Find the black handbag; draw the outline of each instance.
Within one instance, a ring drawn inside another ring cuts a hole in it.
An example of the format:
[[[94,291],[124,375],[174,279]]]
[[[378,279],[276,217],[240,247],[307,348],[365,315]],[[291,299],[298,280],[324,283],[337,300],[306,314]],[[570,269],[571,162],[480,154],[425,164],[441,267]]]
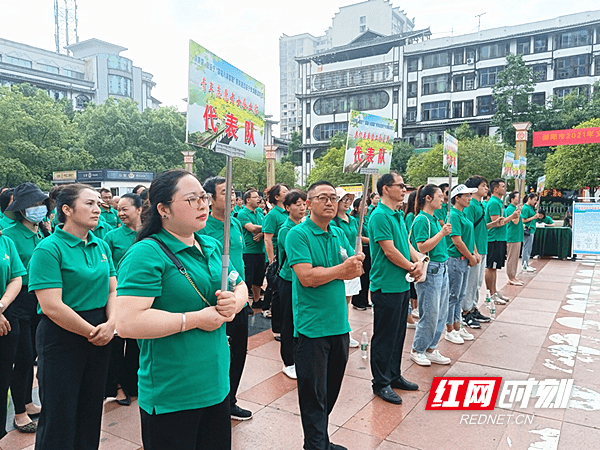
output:
[[[266,274],[267,281],[269,286],[276,286],[277,284],[277,279],[279,271],[279,263],[276,256],[275,257],[272,263],[267,267]]]

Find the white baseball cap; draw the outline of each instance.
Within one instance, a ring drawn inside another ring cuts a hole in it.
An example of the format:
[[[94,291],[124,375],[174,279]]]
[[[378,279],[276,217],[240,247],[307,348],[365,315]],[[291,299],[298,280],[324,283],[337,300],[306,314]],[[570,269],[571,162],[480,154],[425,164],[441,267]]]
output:
[[[471,194],[477,192],[478,188],[469,188],[464,184],[460,184],[452,188],[451,193],[451,197],[449,198],[453,198],[457,195],[464,194]]]

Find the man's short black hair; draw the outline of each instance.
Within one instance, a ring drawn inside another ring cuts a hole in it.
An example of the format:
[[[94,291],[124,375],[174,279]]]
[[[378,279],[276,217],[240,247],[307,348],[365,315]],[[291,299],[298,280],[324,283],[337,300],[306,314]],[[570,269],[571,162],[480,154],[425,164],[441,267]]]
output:
[[[489,183],[489,187],[491,194],[493,194],[495,189],[496,188],[501,184],[499,183],[504,183],[505,185],[505,180],[500,178],[496,178],[498,179],[494,179]]]
[[[380,197],[383,195],[383,187],[386,186],[391,186],[394,182],[395,176],[399,175],[395,172],[391,172],[383,175],[378,179],[377,184],[377,191]]]
[[[485,182],[487,185],[487,179],[484,177],[480,175],[474,175],[467,179],[464,184],[469,188],[478,188],[481,184]]]
[[[335,186],[328,181],[322,180],[314,183],[308,188],[307,193],[310,197],[311,192],[312,192],[318,187],[324,185],[329,186],[335,189]]]
[[[226,182],[226,178],[218,176],[214,176],[206,179],[203,185],[203,189],[208,193],[214,196],[216,195],[216,186],[220,185]]]
[[[442,183],[437,186],[442,190],[442,193],[445,192],[443,191],[449,188],[449,183]]]

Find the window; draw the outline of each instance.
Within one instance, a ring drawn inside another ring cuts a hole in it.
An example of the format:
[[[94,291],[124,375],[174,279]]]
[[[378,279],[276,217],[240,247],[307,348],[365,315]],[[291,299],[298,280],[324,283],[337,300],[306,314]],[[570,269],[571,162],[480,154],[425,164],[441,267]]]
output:
[[[423,77],[422,82],[422,95],[434,94],[436,93],[449,92],[449,74],[444,74],[442,75],[438,75],[426,77]]]
[[[562,98],[570,94],[577,95],[588,95],[589,91],[589,86],[572,86],[570,87],[562,87],[554,89],[554,93],[558,98]]]
[[[465,75],[465,90],[474,90],[475,88],[475,75],[474,73],[472,74]]]
[[[310,127],[306,127],[305,129],[306,139],[310,139],[311,138]]]
[[[534,53],[537,53],[546,52],[548,47],[547,42],[548,44],[547,36],[543,35],[544,36],[538,36],[534,37]]]
[[[360,16],[359,20],[360,24],[366,24],[366,16]]]
[[[501,42],[503,43],[498,43],[481,46],[479,50],[480,60],[485,60],[489,59],[505,57],[509,52],[509,44],[505,42]]]
[[[76,98],[76,108],[81,109],[82,109],[85,107],[85,103],[89,102],[90,100],[87,96],[83,95],[78,95]]]
[[[440,53],[431,54],[423,56],[423,69],[435,68],[436,67],[448,66],[450,63],[450,52],[442,52]]]
[[[547,81],[547,66],[545,65],[536,65],[532,67],[533,76],[533,80],[535,83]]]
[[[54,74],[58,74],[59,72],[59,68],[54,66],[43,64],[39,64],[40,67],[43,71]]]
[[[366,31],[366,25],[360,25],[359,28],[359,32],[362,33]]]
[[[383,109],[389,104],[389,94],[384,91],[376,91],[369,93],[357,94],[346,96],[326,97],[317,99],[314,103],[313,108],[316,115],[328,115],[348,112],[353,109],[361,111]],[[308,109],[311,106],[307,104]]]
[[[555,79],[565,79],[589,75],[589,55],[578,55],[570,57],[557,59],[556,62]]]
[[[466,49],[466,63],[469,64],[473,64],[475,60],[476,52],[476,51],[474,47],[471,47]]]
[[[8,55],[2,55],[2,62],[4,62],[10,64],[24,67],[28,68],[32,68],[32,62],[27,60],[15,57]]]
[[[417,82],[408,82],[407,85],[407,96],[408,98],[412,98],[417,97],[417,92],[418,86]]]
[[[348,122],[343,122],[341,123],[328,123],[316,125],[313,129],[313,138],[318,141],[327,141],[332,137],[338,132],[346,133],[348,130]]]
[[[109,94],[114,94],[118,95],[132,97],[131,80],[125,77],[114,75],[108,75],[109,85]]]
[[[132,64],[131,60],[127,59],[127,58],[116,55],[106,55],[108,63],[108,68],[115,69],[131,73],[132,71]],[[202,57],[195,57],[202,60],[202,65],[206,63],[204,61]]]
[[[480,69],[479,74],[479,87],[485,87],[494,86],[498,81],[498,74],[505,68],[502,66],[493,67],[484,69]]]
[[[537,105],[544,106],[545,104],[545,92],[542,92],[538,93],[533,93],[532,96],[532,103]]]
[[[398,90],[394,90],[393,93],[393,102],[394,104],[398,104],[399,99],[399,95]]]
[[[50,89],[47,91],[49,96],[55,100],[59,100],[66,96],[66,93],[63,91],[51,89]]]
[[[414,72],[418,70],[418,58],[410,58],[412,59],[408,59],[407,66],[408,73],[409,72]]]
[[[452,107],[452,118],[461,118],[462,116],[462,111],[463,107],[462,102],[453,102]]]
[[[598,57],[595,59],[594,74],[596,76],[600,75],[600,57]],[[600,39],[600,34],[599,37]]]
[[[464,87],[463,86],[464,80],[464,76],[455,76],[453,79],[453,92],[456,92],[463,91]]]
[[[517,40],[517,54],[519,54],[526,55],[530,53],[530,38],[528,37],[526,38],[522,38]]]
[[[470,101],[455,102],[454,101],[452,105],[453,109],[452,114],[452,118],[456,118],[469,117],[473,116],[473,100],[468,100]]]
[[[473,100],[469,100],[464,102],[464,106],[463,111],[464,117],[471,117],[474,115],[473,110],[473,104],[474,104]]]
[[[454,53],[454,63],[455,65],[464,64],[464,50],[462,49],[458,50],[455,50]]]
[[[422,121],[445,119],[449,117],[450,101],[442,101],[438,102],[424,103],[422,105]]]
[[[315,91],[323,91],[370,84],[391,81],[393,81],[393,63],[386,63],[369,66],[365,66],[346,70],[341,70],[332,72],[322,73],[312,76],[312,86]],[[310,78],[307,78],[307,88],[310,88]]]
[[[491,96],[483,96],[477,98],[477,105],[478,115],[493,115],[496,111],[496,106],[493,101],[493,97]]]
[[[411,108],[407,108],[407,110],[406,121],[409,122],[413,123],[416,122],[417,110],[417,108],[415,107],[409,107]]]
[[[571,31],[562,33],[558,35],[556,42],[557,43],[556,47],[561,49],[574,47],[587,45],[591,43],[592,34],[591,30],[583,29],[581,30]]]

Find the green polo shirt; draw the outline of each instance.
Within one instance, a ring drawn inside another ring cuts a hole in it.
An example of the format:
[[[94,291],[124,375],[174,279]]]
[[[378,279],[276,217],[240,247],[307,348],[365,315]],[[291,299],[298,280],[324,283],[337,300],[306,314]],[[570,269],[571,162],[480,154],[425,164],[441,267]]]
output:
[[[414,213],[413,212],[409,212],[404,218],[405,222],[405,225],[408,233],[410,233],[411,228],[413,223],[415,219]]]
[[[469,206],[463,210],[463,212],[467,218],[474,224],[474,236],[476,249],[480,255],[487,255],[488,234],[487,225],[485,217],[485,208],[481,202],[473,198],[471,198]],[[478,220],[480,222],[475,225],[475,224]]]
[[[441,231],[441,227],[438,220],[433,216],[423,211],[415,218],[412,226],[411,241],[414,248],[418,249],[417,243],[421,243],[426,241]],[[430,257],[431,261],[438,262],[445,262],[448,258],[448,253],[446,241],[443,237],[438,244],[426,254]]]
[[[104,239],[109,232],[113,231],[114,228],[110,225],[104,220],[99,220],[97,226],[91,231],[95,236],[101,239]]]
[[[9,237],[14,243],[20,258],[25,268],[28,268],[29,263],[34,250],[41,240],[38,234],[35,233],[20,222],[15,222],[14,225],[2,231],[2,235]],[[22,283],[25,287],[29,282],[29,278],[28,274],[23,274]]]
[[[511,221],[506,224],[506,237],[508,243],[516,243],[523,242],[524,236],[524,231],[523,227],[522,218],[519,216],[518,224],[515,224]],[[515,205],[509,204],[505,211],[505,217],[510,216],[516,209]]]
[[[29,291],[54,288],[62,288],[62,302],[75,311],[86,311],[106,307],[109,293],[109,278],[116,275],[109,246],[103,241],[88,231],[87,243],[72,234],[63,231],[62,226],[58,226],[53,234],[39,243],[33,253],[29,266]],[[38,307],[38,313],[42,310]]]
[[[231,217],[230,234],[230,245],[229,249],[231,262],[243,280],[245,276],[245,267],[243,259],[244,248],[243,229],[238,219]],[[215,238],[218,242],[223,242],[224,232],[224,223],[210,215],[209,216],[204,228],[196,232],[201,235],[206,235]]]
[[[282,208],[278,206],[274,206],[264,218],[262,231],[265,233],[269,233],[273,234],[272,240],[274,253],[277,254],[278,250],[278,234],[279,230],[288,218],[287,212]]]
[[[101,206],[101,215],[112,229],[118,227],[118,225],[122,224],[122,222],[118,216],[118,213],[111,205],[109,211],[107,211],[103,208]]]
[[[522,220],[531,218],[531,217],[535,216],[536,213],[535,208],[525,203],[522,208],[521,213],[521,218]],[[536,220],[532,220],[528,222],[523,224],[524,226],[529,228],[532,235],[535,233],[536,227]]]
[[[442,221],[443,223],[447,223],[448,207],[448,203],[442,203],[442,205],[441,209],[438,209],[434,211],[434,216],[438,221]]]
[[[122,225],[121,227],[111,230],[105,235],[103,239],[109,246],[111,251],[113,262],[117,268],[121,260],[130,247],[134,244],[137,238],[137,232],[130,229],[127,225]]]
[[[358,222],[353,216],[346,215],[348,218],[348,223],[339,217],[335,218],[330,222],[330,226],[334,226],[342,230],[348,241],[351,246],[355,248],[358,232]]]
[[[306,287],[301,284],[293,270],[295,264],[306,263],[310,264],[314,267],[333,267],[342,263],[341,250],[345,249],[349,257],[355,252],[340,228],[328,226],[328,231],[324,231],[309,218],[289,231],[285,242],[294,243],[286,246],[287,258],[292,269],[292,298],[293,318],[296,337],[300,334],[312,338],[340,335],[350,332],[348,320],[345,292],[345,285],[343,280],[334,280],[317,287]]]
[[[286,252],[287,245],[286,240],[288,234],[291,229],[296,226],[296,225],[292,219],[288,217],[286,221],[279,230],[278,249],[280,267],[279,276],[283,279],[287,281],[292,282],[292,270],[289,264],[289,259]]]
[[[501,200],[497,196],[492,195],[490,199],[487,203],[485,207],[485,211],[486,215],[484,219],[487,223],[491,223],[491,216],[499,216],[503,217],[503,205]],[[488,242],[501,241],[506,241],[506,225],[499,227],[494,227],[488,230]]]
[[[243,252],[246,254],[258,254],[265,253],[264,239],[257,241],[253,241],[253,233],[249,232],[245,227],[246,224],[263,225],[264,217],[259,207],[253,212],[247,208],[243,208],[238,214],[237,218],[243,227],[243,234],[245,247]]]
[[[0,230],[2,230],[14,225],[15,223],[16,222],[12,219],[11,219],[2,213],[0,213],[1,217],[0,218]]]
[[[13,278],[25,276],[27,272],[20,258],[14,243],[10,238],[0,235],[0,286],[1,290],[0,297],[4,294],[7,286]]]
[[[455,246],[451,238],[453,236],[460,236],[463,242],[466,246],[469,252],[473,254],[475,245],[473,223],[465,216],[464,211],[460,211],[454,207],[452,207],[451,214],[451,222],[452,230],[450,234],[447,238],[448,242],[448,253],[450,257],[456,258],[460,258],[462,255]]]
[[[235,205],[233,211],[231,212],[235,215],[237,215],[237,214],[243,207],[244,206]]]
[[[537,219],[534,221],[532,222],[539,223],[543,223],[549,225],[553,225],[554,223],[551,217],[547,216],[542,219]]]
[[[219,404],[227,397],[229,390],[229,373],[230,357],[225,325],[213,331],[205,331],[195,328],[161,338],[137,340],[140,350],[138,378],[139,395],[138,400],[140,407],[149,414],[155,413],[160,414],[202,408]],[[118,297],[129,296],[153,298],[151,308],[176,313],[199,311],[207,306],[186,278],[181,273],[155,241],[143,240],[133,245],[123,258],[119,267],[119,281],[117,292]],[[153,236],[164,243],[180,261],[202,294],[211,305],[216,305],[215,292],[220,289],[221,280],[222,248],[220,242],[209,236],[196,234],[196,239],[201,246],[202,252],[194,246],[188,246],[166,231],[162,230]]]
[[[379,242],[386,240],[391,240],[395,246],[406,259],[410,261],[410,250],[408,242],[408,233],[401,212],[391,209],[381,201],[373,212],[369,220],[370,251],[371,255],[370,288],[372,292],[380,290],[384,293],[401,293],[409,290],[410,285],[405,278],[407,271],[392,263],[385,255]]]

